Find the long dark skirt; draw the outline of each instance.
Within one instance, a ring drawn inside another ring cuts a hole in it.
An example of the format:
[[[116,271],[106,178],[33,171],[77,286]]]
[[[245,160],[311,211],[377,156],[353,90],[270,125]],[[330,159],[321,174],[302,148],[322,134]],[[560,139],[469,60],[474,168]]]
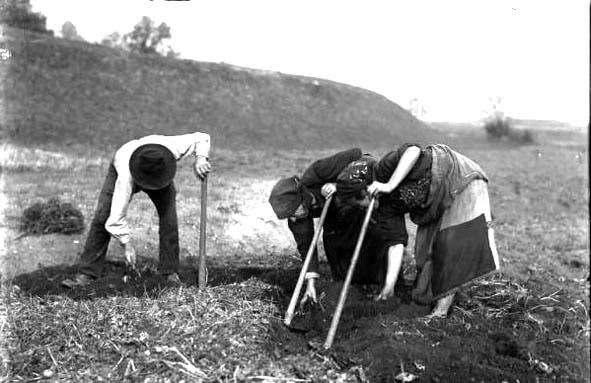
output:
[[[413,299],[418,302],[427,304],[446,295],[450,294],[469,283],[499,270],[500,264],[494,240],[494,232],[490,226],[491,218],[489,197],[486,182],[482,180],[475,180],[470,183],[466,189],[457,195],[451,207],[446,210],[440,220],[431,224],[418,226],[415,248],[415,256],[418,269],[418,274],[413,293]]]

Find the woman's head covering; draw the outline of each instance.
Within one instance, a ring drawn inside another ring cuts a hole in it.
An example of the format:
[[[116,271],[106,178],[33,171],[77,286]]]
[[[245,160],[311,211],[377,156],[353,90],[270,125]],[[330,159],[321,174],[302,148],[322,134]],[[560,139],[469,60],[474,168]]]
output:
[[[350,163],[338,176],[336,184],[337,190],[337,196],[344,201],[353,198],[361,198],[368,185],[373,182],[373,171],[377,161],[376,159],[370,156],[365,156],[360,159]]]
[[[144,189],[151,190],[158,190],[167,186],[173,181],[176,171],[176,160],[171,151],[164,146],[159,144],[146,144],[137,148],[132,154],[129,161],[129,168],[134,182]]]

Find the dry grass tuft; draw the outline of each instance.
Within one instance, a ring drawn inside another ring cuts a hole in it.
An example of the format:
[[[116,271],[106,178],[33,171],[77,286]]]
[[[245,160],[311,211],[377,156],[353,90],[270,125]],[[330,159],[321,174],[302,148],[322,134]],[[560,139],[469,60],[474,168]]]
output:
[[[539,284],[537,284],[538,291],[532,290],[533,284],[526,282],[520,282],[501,273],[493,277],[480,281],[472,286],[466,291],[460,294],[456,308],[466,317],[482,316],[488,320],[496,320],[512,329],[519,328],[531,331],[537,335],[558,336],[577,338],[584,337],[588,340],[590,335],[589,330],[590,317],[588,309],[589,301],[580,299],[574,301],[564,289],[549,285],[543,290],[539,290]]]

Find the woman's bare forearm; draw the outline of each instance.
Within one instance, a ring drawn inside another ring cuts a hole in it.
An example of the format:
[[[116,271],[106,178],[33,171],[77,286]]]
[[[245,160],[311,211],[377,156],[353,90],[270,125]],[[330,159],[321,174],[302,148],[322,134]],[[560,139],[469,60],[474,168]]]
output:
[[[405,150],[400,159],[399,162],[387,183],[386,184],[391,193],[394,189],[401,183],[411,170],[416,163],[420,155],[421,151],[420,147],[415,146],[411,146]]]

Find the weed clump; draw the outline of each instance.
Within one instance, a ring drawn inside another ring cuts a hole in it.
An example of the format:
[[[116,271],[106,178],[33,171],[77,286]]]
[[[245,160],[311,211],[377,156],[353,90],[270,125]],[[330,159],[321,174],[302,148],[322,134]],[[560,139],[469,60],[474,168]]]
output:
[[[59,197],[53,197],[45,202],[38,202],[25,209],[21,218],[20,227],[21,232],[25,235],[30,234],[45,234],[54,233],[73,234],[82,232],[84,229],[84,215],[70,203],[60,201]]]

